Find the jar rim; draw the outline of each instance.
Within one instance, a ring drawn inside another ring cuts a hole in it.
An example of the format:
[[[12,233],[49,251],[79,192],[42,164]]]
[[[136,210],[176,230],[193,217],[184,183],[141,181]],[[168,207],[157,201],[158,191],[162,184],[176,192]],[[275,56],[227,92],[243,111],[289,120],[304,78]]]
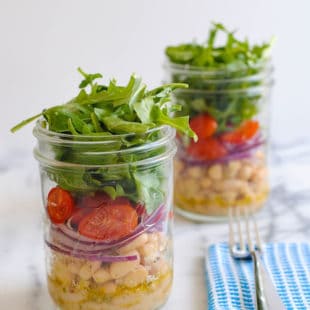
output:
[[[93,144],[97,144],[101,142],[116,141],[114,140],[128,138],[136,136],[149,134],[161,130],[167,130],[172,127],[167,125],[163,125],[152,128],[143,133],[130,133],[122,134],[100,135],[90,135],[84,134],[78,135],[74,135],[67,133],[60,133],[50,130],[41,126],[42,122],[45,121],[44,118],[40,118],[37,122],[33,130],[33,135],[38,139],[42,138],[42,140],[46,140],[47,142],[64,143],[78,143]]]
[[[261,94],[263,90],[271,88],[274,84],[274,80],[270,78],[270,81],[264,83],[259,86],[253,86],[245,88],[228,89],[210,90],[194,88],[182,89],[176,90],[174,96],[178,97],[176,96],[179,94],[189,94],[187,95],[193,94],[197,95],[198,94],[206,95],[227,94],[232,94],[236,95],[237,94],[242,95],[242,94],[246,95],[253,94]]]
[[[221,68],[215,67],[208,67],[196,66],[188,64],[178,64],[171,61],[167,56],[163,64],[164,69],[169,69],[174,72],[178,72],[180,73],[185,72],[192,75],[201,75],[202,73],[206,76],[210,76],[210,77],[228,73],[241,72],[248,68],[259,69],[264,69],[268,71],[273,72],[272,58],[267,58],[255,64],[252,64],[250,67],[245,64],[240,64],[234,63],[226,65]]]
[[[141,134],[132,133],[121,135],[111,135],[101,136],[108,139],[99,140],[95,135],[96,140],[92,141],[85,140],[86,137],[94,139],[94,136],[83,136],[84,140],[75,140],[76,136],[50,131],[40,125],[40,121],[38,121],[33,131],[34,136],[38,139],[38,144],[34,151],[34,156],[41,164],[55,168],[77,168],[114,167],[120,167],[132,164],[139,165],[150,165],[159,161],[161,161],[173,155],[176,151],[176,145],[173,141],[175,134],[175,129],[167,125],[155,127]],[[42,143],[65,148],[75,146],[83,146],[82,154],[93,157],[100,158],[101,156],[118,155],[129,156],[127,155],[138,154],[142,155],[164,146],[166,146],[165,150],[156,155],[131,161],[123,161],[115,163],[103,163],[95,164],[79,163],[67,161],[62,161],[54,158],[44,147],[42,148]],[[125,138],[150,134],[157,131],[162,134],[158,139],[131,146],[127,148],[113,149],[108,150],[109,144],[118,142]],[[99,146],[107,147],[107,149],[98,149],[100,150],[87,149],[87,147],[94,147]]]

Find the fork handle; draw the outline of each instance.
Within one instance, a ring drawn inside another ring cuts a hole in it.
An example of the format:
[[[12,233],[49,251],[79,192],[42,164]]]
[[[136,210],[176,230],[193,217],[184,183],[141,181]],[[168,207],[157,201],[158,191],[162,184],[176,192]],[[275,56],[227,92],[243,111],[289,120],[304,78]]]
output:
[[[271,310],[275,309],[280,310],[284,310],[286,309],[283,304],[282,301],[277,293],[275,288],[270,277],[258,252],[254,251],[251,253],[254,265],[255,286],[256,298],[256,310]]]

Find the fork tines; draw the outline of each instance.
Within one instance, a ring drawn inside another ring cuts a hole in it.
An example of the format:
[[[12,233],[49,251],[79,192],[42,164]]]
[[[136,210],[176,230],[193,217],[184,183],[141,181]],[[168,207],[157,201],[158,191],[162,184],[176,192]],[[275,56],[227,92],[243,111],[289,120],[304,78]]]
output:
[[[251,252],[255,250],[260,251],[262,247],[257,225],[254,217],[252,213],[252,208],[247,206],[248,207],[229,207],[229,244],[231,252],[234,257],[244,258],[246,256],[250,256]],[[236,239],[236,233],[238,242]],[[244,228],[242,231],[242,226]],[[244,222],[244,225],[241,223]]]

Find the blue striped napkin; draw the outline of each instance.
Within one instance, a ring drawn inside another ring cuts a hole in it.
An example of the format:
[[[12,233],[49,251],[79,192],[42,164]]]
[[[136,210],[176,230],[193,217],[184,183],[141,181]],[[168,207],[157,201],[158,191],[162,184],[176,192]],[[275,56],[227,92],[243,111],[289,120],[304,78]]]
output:
[[[209,246],[205,262],[206,266],[206,278],[208,294],[208,310],[254,310],[254,285],[253,264],[251,260],[235,260],[231,257],[227,243],[220,243]],[[277,289],[278,293],[287,309],[288,310],[310,310],[310,244],[302,243],[269,243],[264,245],[264,252],[263,259],[268,270]]]

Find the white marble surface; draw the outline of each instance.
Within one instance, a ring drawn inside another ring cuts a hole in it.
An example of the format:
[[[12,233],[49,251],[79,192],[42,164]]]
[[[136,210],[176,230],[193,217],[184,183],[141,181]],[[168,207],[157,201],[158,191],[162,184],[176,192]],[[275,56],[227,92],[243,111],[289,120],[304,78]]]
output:
[[[41,204],[39,178],[36,164],[30,153],[26,153],[17,149],[9,149],[0,151],[0,309],[21,310],[52,310],[53,306],[48,296],[45,281],[44,259],[42,233],[40,218],[40,212]],[[309,241],[310,229],[310,141],[306,139],[300,139],[284,145],[271,145],[271,178],[272,190],[271,197],[267,206],[258,216],[259,226],[265,241]],[[206,309],[206,293],[203,264],[204,260],[204,251],[207,243],[226,240],[227,236],[227,228],[225,224],[198,224],[176,217],[175,224],[175,282],[171,296],[164,309],[174,310],[199,310]]]

